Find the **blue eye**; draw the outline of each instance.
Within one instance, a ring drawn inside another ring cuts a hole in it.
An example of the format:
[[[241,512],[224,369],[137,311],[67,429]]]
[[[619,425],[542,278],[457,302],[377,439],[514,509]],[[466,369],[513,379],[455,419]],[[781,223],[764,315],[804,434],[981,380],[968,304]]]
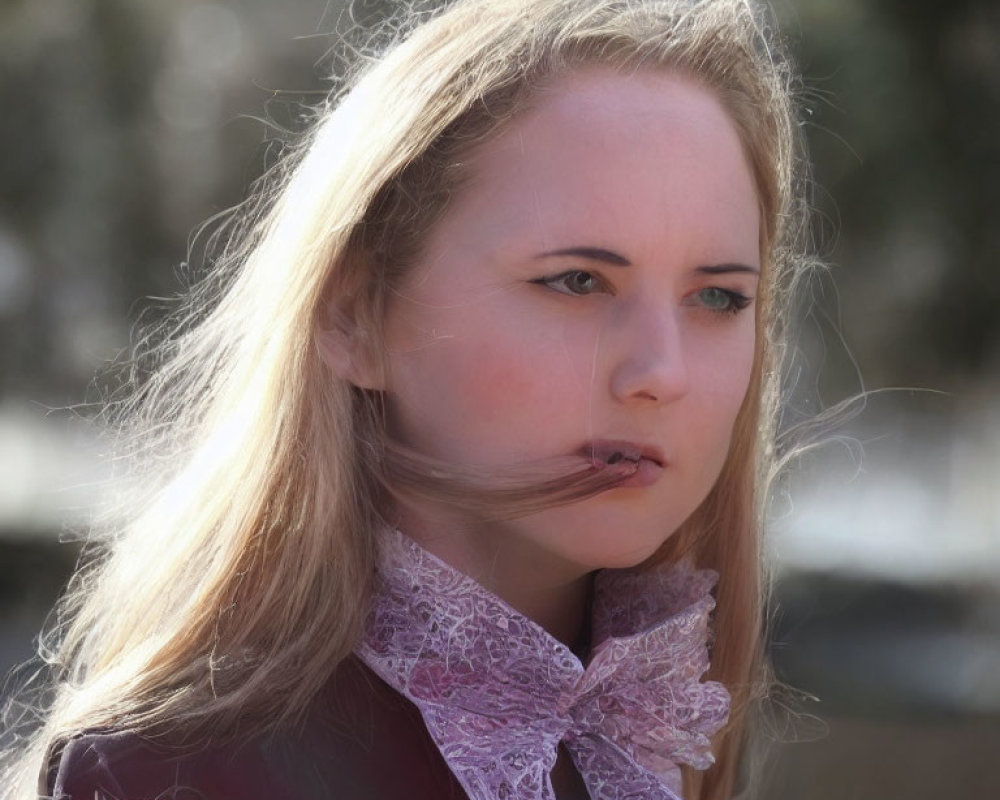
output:
[[[715,312],[735,314],[747,307],[753,299],[736,291],[723,289],[718,287],[709,287],[698,291],[695,296],[700,306]]]
[[[572,295],[586,295],[601,291],[611,291],[601,276],[584,270],[572,270],[553,276],[536,279],[530,282],[542,285],[561,293]]]

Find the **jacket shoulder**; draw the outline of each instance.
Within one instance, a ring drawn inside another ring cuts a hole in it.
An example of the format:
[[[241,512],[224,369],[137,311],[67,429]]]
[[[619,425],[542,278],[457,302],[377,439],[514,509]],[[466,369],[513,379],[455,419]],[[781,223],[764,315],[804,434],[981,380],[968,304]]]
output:
[[[163,746],[132,733],[111,732],[107,733],[88,733],[71,739],[62,750],[50,793],[54,800],[254,800],[258,798],[272,800],[291,800],[292,795],[279,785],[255,746],[236,748],[221,747],[191,751]]]
[[[352,657],[340,665],[324,690],[315,697],[309,714],[300,727],[233,744],[214,743],[199,749],[183,748],[131,732],[90,731],[69,740],[56,760],[46,789],[53,800],[298,800],[466,800],[465,792],[448,768],[426,730],[418,709],[384,683],[358,659]]]

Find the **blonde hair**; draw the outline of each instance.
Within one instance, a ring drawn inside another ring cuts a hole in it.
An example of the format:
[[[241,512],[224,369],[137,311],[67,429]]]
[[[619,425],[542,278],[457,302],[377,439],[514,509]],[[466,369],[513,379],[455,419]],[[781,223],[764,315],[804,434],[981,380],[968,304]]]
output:
[[[778,55],[769,19],[749,0],[459,0],[440,13],[410,16],[411,33],[396,28],[386,56],[362,63],[350,87],[332,96],[299,146],[272,175],[274,185],[243,211],[224,259],[194,291],[178,326],[152,349],[155,365],[126,406],[131,469],[141,476],[116,525],[95,538],[97,558],[78,574],[63,602],[64,625],[47,657],[56,666],[55,692],[46,719],[6,775],[29,798],[51,746],[84,729],[109,728],[183,732],[185,741],[257,734],[297,719],[358,639],[371,586],[384,489],[385,452],[381,416],[370,395],[332,374],[315,346],[316,327],[346,324],[370,351],[378,354],[384,298],[418,253],[420,242],[464,177],[456,156],[492,135],[524,107],[542,80],[579,64],[599,62],[622,70],[657,67],[689,76],[716,93],[740,133],[760,192],[762,273],[757,306],[758,347],[752,379],[723,472],[708,498],[657,555],[671,559],[686,554],[721,573],[711,677],[726,683],[734,697],[732,720],[716,741],[717,764],[706,773],[686,774],[688,797],[718,800],[731,795],[748,714],[768,684],[761,659],[764,581],[759,553],[763,494],[770,478],[785,306],[798,269],[804,207],[800,190],[801,161],[787,65]],[[330,319],[331,304],[345,319]]]

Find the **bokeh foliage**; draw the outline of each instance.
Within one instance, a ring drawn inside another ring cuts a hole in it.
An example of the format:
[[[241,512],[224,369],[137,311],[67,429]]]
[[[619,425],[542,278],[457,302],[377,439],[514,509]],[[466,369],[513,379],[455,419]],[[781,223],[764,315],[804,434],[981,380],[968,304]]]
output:
[[[345,20],[337,3],[315,0],[153,3],[149,0],[4,0],[0,5],[0,148],[0,397],[27,396],[59,404],[76,401],[96,369],[129,343],[129,329],[153,297],[169,297],[181,290],[191,231],[203,220],[239,200],[269,154],[266,142],[302,125],[304,107],[322,97],[333,30]],[[840,303],[828,297],[818,303],[838,324],[870,385],[907,385],[959,390],[1000,373],[1000,275],[1000,228],[993,219],[1000,202],[1000,6],[992,0],[776,0],[776,10],[805,77],[806,126],[816,168],[820,252],[832,265]],[[355,17],[382,15],[389,2],[356,2]],[[853,376],[834,372],[835,394],[851,393]]]

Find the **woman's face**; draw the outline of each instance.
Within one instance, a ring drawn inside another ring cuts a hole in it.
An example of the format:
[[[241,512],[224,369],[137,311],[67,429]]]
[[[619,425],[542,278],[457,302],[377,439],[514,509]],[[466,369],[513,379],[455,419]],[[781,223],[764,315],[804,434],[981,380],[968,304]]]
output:
[[[616,449],[643,459],[633,479],[584,501],[490,527],[465,520],[462,536],[490,536],[494,547],[522,553],[528,561],[565,564],[569,572],[635,564],[650,556],[704,499],[720,472],[751,373],[755,345],[754,300],[760,267],[757,195],[741,142],[726,112],[710,92],[679,76],[649,70],[623,76],[604,68],[579,69],[552,82],[503,133],[474,150],[466,164],[469,179],[429,235],[422,258],[387,307],[388,369],[385,390],[391,432],[409,446],[457,465],[506,466],[559,456],[606,457]]]

